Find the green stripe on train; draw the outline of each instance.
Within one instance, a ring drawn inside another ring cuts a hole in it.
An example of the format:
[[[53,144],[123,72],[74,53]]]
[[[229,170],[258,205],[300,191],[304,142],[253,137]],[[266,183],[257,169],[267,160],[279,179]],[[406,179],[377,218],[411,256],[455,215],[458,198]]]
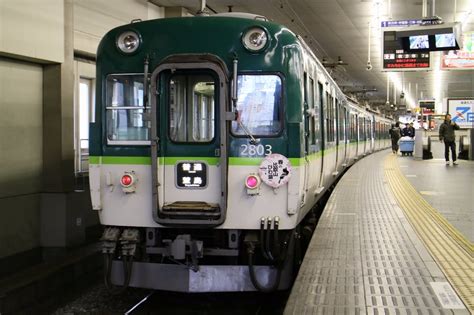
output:
[[[122,165],[126,164],[135,165],[151,165],[151,157],[128,157],[106,156],[89,156],[89,164],[118,164]],[[168,157],[164,158],[159,156],[159,163],[167,165],[174,165],[180,161],[201,161],[205,162],[209,165],[217,165],[219,158],[209,157]]]
[[[92,164],[123,164],[144,165],[150,165],[151,163],[151,158],[149,157],[125,157],[119,156],[121,157],[115,156],[90,156],[89,159],[89,163]]]
[[[92,164],[127,165],[151,165],[151,157],[139,157],[130,156],[126,157],[112,156],[89,156],[89,163]],[[220,158],[216,157],[159,157],[159,163],[166,165],[174,165],[180,161],[201,161],[205,162],[209,165],[218,165]],[[264,157],[229,157],[229,165],[248,166],[259,166]],[[299,166],[304,164],[304,157],[299,158],[289,158],[290,162],[292,166]],[[329,154],[335,151],[343,148],[343,145],[338,145],[324,150],[324,155]],[[321,158],[322,152],[318,151],[306,156],[310,160]],[[354,145],[358,142],[350,143],[348,145]],[[363,144],[363,142],[359,142],[359,144]]]
[[[129,157],[95,156],[89,156],[89,163],[91,164],[126,165],[126,164],[133,165],[151,165],[151,157]],[[165,157],[167,158],[159,157],[159,164],[171,165],[175,165],[178,161],[201,161],[205,162],[209,165],[217,165],[219,161],[219,158],[209,157]],[[229,165],[252,166],[252,165],[259,166],[264,157],[256,158],[252,158],[230,157],[229,160]],[[289,160],[293,166],[300,166],[300,158],[290,158]]]
[[[250,158],[234,157],[230,157],[229,160],[229,165],[250,166],[259,166],[261,163],[264,157]],[[292,166],[299,166],[301,158],[289,158],[289,160]]]

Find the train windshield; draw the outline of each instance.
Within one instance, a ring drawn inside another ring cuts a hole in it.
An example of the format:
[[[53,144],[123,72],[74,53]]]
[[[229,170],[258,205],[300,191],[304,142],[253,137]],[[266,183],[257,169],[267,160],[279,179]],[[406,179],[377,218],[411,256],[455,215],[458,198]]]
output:
[[[106,90],[106,106],[107,128],[107,136],[108,144],[149,144],[148,126],[150,124],[144,120],[145,109],[143,105],[143,74],[129,74],[121,75],[110,75],[107,77]]]
[[[176,74],[171,77],[169,84],[169,135],[171,140],[177,142],[209,142],[213,140],[215,135],[215,80],[211,75],[203,74]]]
[[[232,121],[232,133],[235,135],[246,135],[245,126],[251,134],[257,136],[274,136],[280,133],[281,127],[280,111],[282,95],[281,78],[276,75],[239,75],[237,88],[238,92],[238,103],[237,101],[238,121]]]

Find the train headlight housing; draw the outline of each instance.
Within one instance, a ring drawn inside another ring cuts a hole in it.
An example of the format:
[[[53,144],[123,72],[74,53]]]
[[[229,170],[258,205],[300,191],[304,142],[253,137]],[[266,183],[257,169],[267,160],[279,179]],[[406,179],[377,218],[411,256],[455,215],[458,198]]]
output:
[[[264,29],[260,27],[256,26],[247,30],[244,34],[242,38],[242,42],[245,48],[251,52],[259,52],[266,48],[268,41],[268,35],[265,29]]]
[[[132,31],[126,31],[119,35],[116,41],[116,44],[120,51],[127,54],[130,54],[134,52],[139,48],[140,44],[140,37],[136,32]]]
[[[252,173],[248,175],[245,180],[245,186],[247,189],[247,194],[250,195],[258,195],[259,193],[261,182],[261,180],[259,176],[255,174]]]
[[[122,191],[126,193],[134,193],[136,189],[136,187],[137,179],[134,171],[130,171],[132,172],[125,172],[122,176],[120,180],[120,183],[122,187]]]

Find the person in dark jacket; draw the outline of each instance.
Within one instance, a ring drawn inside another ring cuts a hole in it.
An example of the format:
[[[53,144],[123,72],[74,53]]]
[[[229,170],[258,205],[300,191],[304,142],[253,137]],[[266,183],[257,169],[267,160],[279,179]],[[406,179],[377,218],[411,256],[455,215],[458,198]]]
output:
[[[391,136],[392,148],[392,152],[395,154],[397,154],[399,147],[398,142],[401,137],[401,132],[399,127],[399,123],[398,122],[394,125],[391,126],[393,127],[389,130],[390,138]]]
[[[453,165],[457,165],[456,158],[455,132],[455,130],[459,130],[460,128],[456,123],[451,120],[451,114],[446,114],[444,122],[441,125],[439,129],[439,135],[440,141],[444,141],[445,147],[445,155],[446,165],[450,165],[449,158],[449,149],[451,149],[451,153],[453,162]]]
[[[415,137],[415,128],[413,127],[413,123],[411,123],[403,130],[405,130],[404,132],[404,136],[407,136],[413,138]]]

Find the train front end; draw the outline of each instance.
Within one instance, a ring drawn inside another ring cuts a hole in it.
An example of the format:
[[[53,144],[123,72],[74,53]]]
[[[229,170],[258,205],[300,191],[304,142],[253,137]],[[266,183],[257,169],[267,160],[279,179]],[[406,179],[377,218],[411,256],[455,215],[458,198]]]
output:
[[[301,111],[296,107],[285,106],[290,98],[295,104],[301,104],[301,90],[298,80],[300,48],[293,33],[279,25],[259,19],[228,17],[193,17],[165,19],[130,24],[110,31],[101,42],[97,56],[97,86],[95,118],[90,131],[90,184],[92,204],[105,228],[102,240],[106,262],[106,285],[115,290],[130,286],[167,290],[196,292],[266,290],[283,289],[289,286],[295,235],[294,230],[299,220],[300,180],[299,172]]]

